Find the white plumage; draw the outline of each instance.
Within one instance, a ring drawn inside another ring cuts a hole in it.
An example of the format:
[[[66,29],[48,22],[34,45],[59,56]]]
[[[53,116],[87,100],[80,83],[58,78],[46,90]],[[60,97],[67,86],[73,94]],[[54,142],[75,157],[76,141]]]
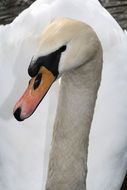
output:
[[[90,137],[90,142],[88,160],[87,190],[119,190],[127,168],[127,132],[126,128],[127,108],[127,87],[126,83],[127,79],[127,60],[126,56],[127,50],[127,36],[116,22],[100,4],[97,0],[63,0],[38,0],[28,9],[18,16],[12,24],[0,27],[0,82],[1,80],[0,122],[0,189],[7,190],[27,190],[25,189],[37,190],[44,189],[48,161],[48,157],[52,132],[53,120],[56,106],[56,102],[57,88],[58,84],[54,85],[39,107],[34,115],[29,119],[21,123],[17,122],[12,115],[13,106],[25,87],[28,80],[27,68],[32,57],[38,45],[38,38],[43,29],[54,19],[58,17],[68,17],[77,19],[85,22],[93,27],[101,41],[104,53],[104,61],[102,81],[98,96],[97,104],[95,110]]]

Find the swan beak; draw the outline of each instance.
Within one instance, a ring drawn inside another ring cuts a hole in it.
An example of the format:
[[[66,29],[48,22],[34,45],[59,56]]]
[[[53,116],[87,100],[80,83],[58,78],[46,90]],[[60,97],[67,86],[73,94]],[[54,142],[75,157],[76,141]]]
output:
[[[16,104],[13,111],[14,116],[18,121],[22,121],[27,118],[31,116],[34,112],[41,101],[45,95],[48,91],[50,87],[55,80],[56,78],[51,71],[49,71],[46,67],[42,66],[39,71],[37,75],[30,80],[28,87],[21,98],[20,99]]]

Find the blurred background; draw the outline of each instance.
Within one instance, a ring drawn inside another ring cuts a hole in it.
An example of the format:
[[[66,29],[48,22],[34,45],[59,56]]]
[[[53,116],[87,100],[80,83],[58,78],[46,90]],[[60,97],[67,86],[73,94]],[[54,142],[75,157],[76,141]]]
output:
[[[17,15],[32,4],[35,0],[0,0],[0,24],[8,24],[12,22]],[[120,24],[123,29],[127,29],[127,0],[100,0],[101,4],[107,9],[118,22]],[[125,179],[121,188],[121,190],[127,190],[127,174],[125,178]],[[113,180],[118,180],[116,179],[115,179]]]
[[[0,24],[7,24],[11,22],[20,12],[31,5],[35,0],[0,0]],[[103,5],[113,16],[119,23],[123,29],[127,29],[127,0],[100,0],[100,1]]]
[[[35,0],[0,0],[0,24],[7,24],[13,21],[14,18],[21,12],[32,4]]]

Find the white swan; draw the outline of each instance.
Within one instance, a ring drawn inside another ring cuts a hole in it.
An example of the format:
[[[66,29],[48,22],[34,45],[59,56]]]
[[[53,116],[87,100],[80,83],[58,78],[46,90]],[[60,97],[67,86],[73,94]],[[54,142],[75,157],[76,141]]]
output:
[[[14,109],[14,114],[17,120],[21,121],[29,117],[34,111],[40,101],[45,95],[51,85],[58,76],[61,76],[60,95],[57,110],[53,134],[52,149],[50,157],[50,161],[47,185],[46,189],[65,190],[69,189],[73,190],[78,189],[82,190],[86,189],[85,182],[87,168],[86,164],[87,162],[88,140],[89,134],[97,93],[101,78],[102,62],[102,47],[94,31],[87,25],[82,22],[70,19],[64,18],[63,19],[59,19],[51,23],[44,31],[42,35],[39,47],[33,58],[28,70],[30,75],[34,78],[30,82],[27,89],[22,97],[17,103]]]
[[[89,169],[87,183],[88,189],[96,190],[103,189],[117,190],[119,189],[126,171],[126,143],[127,136],[126,131],[126,62],[126,37],[122,30],[116,22],[99,3],[97,0],[80,0],[66,1],[68,0],[44,1],[39,0],[35,2],[30,8],[25,11],[10,25],[0,27],[0,37],[1,41],[0,46],[0,73],[1,81],[4,81],[5,85],[1,87],[0,118],[0,143],[1,155],[0,157],[1,165],[0,188],[6,190],[17,190],[20,186],[21,190],[32,189],[41,189],[42,185],[44,189],[46,174],[46,168],[45,166],[48,161],[49,142],[48,144],[48,148],[45,149],[45,141],[47,142],[46,138],[51,132],[46,128],[46,124],[51,125],[53,114],[52,114],[50,119],[42,122],[42,115],[47,116],[49,111],[54,108],[54,104],[49,110],[49,100],[47,96],[38,109],[34,116],[30,119],[21,124],[17,123],[11,116],[11,112],[15,101],[21,93],[27,80],[25,71],[36,48],[37,39],[36,38],[47,24],[55,18],[60,17],[68,17],[77,19],[85,22],[89,24],[93,27],[101,41],[104,52],[104,68],[102,81],[104,85],[101,88],[100,95],[106,94],[107,100],[105,104],[101,100],[97,103],[96,112],[96,116],[93,121],[93,125],[90,137],[90,145],[88,163]],[[102,115],[99,117],[102,107],[107,111],[105,119],[102,120]],[[110,79],[116,83],[109,89]],[[108,115],[109,114],[113,121],[107,120]],[[13,88],[14,84],[17,87],[15,92]],[[105,142],[103,148],[101,147],[102,141]],[[17,126],[24,126],[24,128],[17,128]],[[105,93],[105,89],[108,89],[111,90]],[[91,155],[96,153],[96,158]],[[20,90],[16,90],[20,84]],[[52,100],[50,103],[55,104]],[[45,105],[47,109],[43,109]],[[114,142],[111,147],[112,140]],[[120,65],[118,70],[117,65]],[[114,179],[116,175],[117,180]],[[110,107],[108,110],[108,104]],[[37,129],[37,125],[40,127]],[[52,93],[56,92],[50,91]]]

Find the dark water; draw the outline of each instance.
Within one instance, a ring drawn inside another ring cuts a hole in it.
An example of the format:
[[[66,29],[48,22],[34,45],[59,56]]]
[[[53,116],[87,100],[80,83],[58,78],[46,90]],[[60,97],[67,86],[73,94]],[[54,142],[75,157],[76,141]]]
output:
[[[0,24],[7,24],[13,21],[13,20],[18,14],[31,5],[31,3],[32,3],[36,0],[0,0]]]
[[[20,12],[26,8],[32,3],[36,0],[0,0],[0,24],[6,24],[12,22],[12,21]],[[100,1],[115,18],[119,23],[122,27],[123,29],[127,29],[127,0],[100,0]]]
[[[114,17],[119,23],[123,29],[127,29],[127,0],[119,0],[121,1],[117,0],[101,0],[102,4],[103,2],[104,7],[108,8],[107,9]]]

